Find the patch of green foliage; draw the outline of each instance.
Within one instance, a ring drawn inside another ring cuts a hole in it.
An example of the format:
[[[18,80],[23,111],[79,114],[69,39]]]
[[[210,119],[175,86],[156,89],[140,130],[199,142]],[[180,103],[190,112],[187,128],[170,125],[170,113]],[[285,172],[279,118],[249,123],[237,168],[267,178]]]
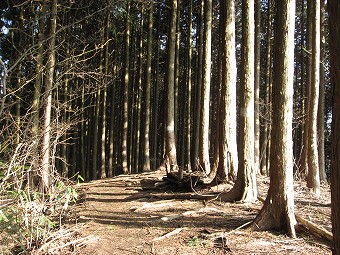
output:
[[[202,246],[207,246],[207,241],[196,236],[191,237],[187,242],[187,245],[192,248],[196,248]]]
[[[76,189],[73,185],[68,185],[60,181],[55,187],[51,188],[50,194],[43,194],[27,188],[23,189],[14,189],[9,185],[2,185],[1,197],[6,198],[4,201],[11,201],[8,203],[0,206],[0,246],[8,248],[8,254],[31,254],[31,251],[39,247],[50,237],[60,220],[67,211],[70,204],[77,202],[78,194]]]

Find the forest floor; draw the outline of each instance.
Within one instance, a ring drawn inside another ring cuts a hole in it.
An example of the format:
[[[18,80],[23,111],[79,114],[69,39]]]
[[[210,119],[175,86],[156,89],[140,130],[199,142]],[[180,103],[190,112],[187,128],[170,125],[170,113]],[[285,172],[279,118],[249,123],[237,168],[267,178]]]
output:
[[[174,191],[174,186],[161,180],[165,173],[158,172],[130,175],[123,175],[110,179],[99,180],[81,184],[79,188],[82,198],[72,210],[72,215],[67,222],[73,225],[78,224],[80,237],[91,237],[79,254],[89,255],[94,254],[102,255],[125,254],[146,254],[150,255],[169,254],[331,254],[330,243],[305,231],[298,231],[297,238],[293,239],[280,232],[266,231],[252,231],[239,227],[248,223],[254,219],[262,205],[261,201],[247,204],[241,203],[225,203],[217,200],[209,201],[189,199],[191,192]],[[305,186],[305,182],[297,181],[293,184],[295,188],[295,205],[297,214],[331,232],[330,207],[330,190],[329,185],[322,185],[320,198],[313,196]],[[269,178],[259,177],[258,184],[260,196],[265,198],[269,184]],[[231,183],[198,191],[206,193],[219,191],[232,188]]]

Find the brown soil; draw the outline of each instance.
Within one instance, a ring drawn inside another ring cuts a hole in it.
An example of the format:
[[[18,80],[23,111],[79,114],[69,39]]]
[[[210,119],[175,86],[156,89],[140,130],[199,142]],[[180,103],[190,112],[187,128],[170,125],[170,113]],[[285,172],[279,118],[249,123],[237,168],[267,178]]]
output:
[[[81,236],[91,236],[92,241],[86,244],[80,254],[88,255],[93,254],[103,255],[110,254],[202,254],[331,254],[330,244],[323,240],[312,235],[306,231],[299,231],[297,238],[293,239],[280,232],[254,231],[238,228],[254,219],[262,205],[260,201],[252,204],[234,203],[224,203],[216,200],[207,202],[201,200],[177,198],[171,194],[181,197],[181,195],[190,193],[173,192],[174,188],[170,184],[161,181],[164,174],[160,172],[151,172],[153,173],[123,176],[81,184],[79,189],[84,195],[84,199],[76,206],[77,224],[84,227],[79,229]],[[296,181],[295,185],[296,213],[330,231],[331,227],[330,214],[330,192],[328,184],[323,186],[320,198],[312,196],[303,182]],[[268,179],[259,176],[258,184],[261,197],[265,197],[268,186]],[[231,184],[226,187],[214,187],[211,191],[220,191],[231,188]],[[211,237],[216,233],[225,233],[224,237],[215,239]],[[171,232],[173,235],[166,237],[163,236]]]

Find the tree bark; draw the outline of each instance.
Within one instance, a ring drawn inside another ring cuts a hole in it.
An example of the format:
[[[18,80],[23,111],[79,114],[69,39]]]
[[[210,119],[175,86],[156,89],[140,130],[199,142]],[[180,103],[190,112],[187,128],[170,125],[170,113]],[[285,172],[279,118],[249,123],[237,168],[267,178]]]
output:
[[[304,102],[304,107],[303,136],[301,162],[300,171],[301,175],[306,176],[309,170],[308,171],[309,143],[310,139],[309,138],[309,129],[310,124],[309,122],[311,90],[312,60],[311,61],[312,43],[312,28],[313,20],[312,22],[313,10],[312,12],[313,4],[313,0],[307,0],[307,17],[306,40],[306,56],[307,54],[306,63],[306,74]]]
[[[147,45],[146,76],[145,99],[145,119],[144,123],[145,127],[144,138],[145,136],[144,145],[143,168],[143,172],[147,172],[150,171],[150,122],[151,116],[150,112],[151,104],[150,100],[151,96],[151,85],[152,67],[151,63],[152,59],[152,50],[153,34],[152,36],[153,30],[153,1],[150,4],[148,19],[148,36]]]
[[[333,95],[332,128],[332,161],[331,184],[331,215],[332,221],[333,243],[333,255],[340,255],[340,209],[339,205],[340,201],[340,135],[339,131],[340,129],[340,2],[337,0],[329,0],[328,3],[329,20],[330,36],[329,34],[331,65],[331,79],[333,86]]]
[[[271,93],[272,91],[272,77],[271,73],[272,65],[272,42],[273,26],[272,22],[273,4],[273,0],[268,0],[267,20],[268,28],[267,35],[267,39],[266,62],[266,78],[265,85],[266,83],[265,90],[265,108],[264,129],[262,133],[261,142],[261,158],[260,162],[261,166],[260,165],[262,175],[269,175],[270,157],[270,149],[269,149],[271,141],[270,135],[271,131],[271,119],[272,113],[271,115],[272,107],[271,109],[272,101]]]
[[[196,84],[195,99],[195,109],[196,109],[195,113],[194,122],[193,155],[192,161],[193,169],[199,170],[199,160],[200,134],[201,112],[202,90],[202,71],[201,73],[203,62],[203,48],[204,40],[203,36],[204,32],[204,21],[203,23],[204,15],[204,11],[205,7],[204,4],[204,0],[200,0],[200,12],[198,20],[198,31],[196,40],[199,42],[197,48],[197,52],[196,59],[197,57],[196,66],[196,70],[199,70],[196,75],[196,80],[197,86]]]
[[[174,170],[177,170],[176,143],[175,132],[175,84],[175,69],[176,41],[176,31],[177,9],[177,0],[172,0],[171,3],[170,28],[169,40],[168,45],[168,57],[167,76],[167,80],[166,82],[168,95],[167,96],[167,107],[166,130],[166,152],[165,150],[166,158],[166,169],[168,173]]]
[[[260,93],[260,71],[261,63],[260,59],[261,55],[260,56],[261,32],[261,0],[255,0],[255,52],[255,56],[254,83],[254,112],[255,110],[254,117],[255,121],[254,122],[254,131],[255,135],[254,144],[254,167],[256,172],[260,172],[260,111],[259,107]]]
[[[42,3],[39,11],[37,16],[38,22],[38,39],[37,44],[38,46],[36,58],[36,76],[34,84],[34,89],[32,107],[32,137],[35,142],[32,153],[33,155],[32,163],[33,175],[31,173],[30,180],[30,187],[34,188],[36,184],[35,182],[35,178],[38,173],[37,171],[39,164],[39,147],[40,137],[39,133],[40,121],[40,112],[39,110],[41,106],[41,101],[40,103],[41,95],[41,91],[43,76],[43,62],[44,46],[43,42],[44,38],[44,30],[45,24],[44,20],[45,12],[45,3]]]
[[[315,0],[313,6],[313,17],[312,56],[312,64],[311,89],[309,105],[308,126],[308,166],[307,187],[311,188],[311,191],[317,195],[321,194],[320,193],[320,177],[319,173],[318,150],[317,123],[317,118],[319,95],[320,62],[320,0]]]
[[[186,167],[190,172],[191,168],[191,128],[191,117],[192,99],[191,101],[192,95],[192,33],[192,28],[193,26],[192,21],[193,1],[189,0],[189,4],[188,13],[189,11],[188,20],[188,31],[187,40],[188,46],[187,67],[187,94],[186,101],[187,99],[186,116],[186,126],[187,130],[186,139],[185,159]]]
[[[220,147],[220,155],[219,159],[220,165],[219,176],[235,178],[238,171],[237,138],[237,126],[234,124],[237,122],[236,105],[236,83],[237,73],[236,60],[235,13],[235,4],[233,0],[223,0],[221,3],[221,16],[225,17],[223,27],[221,44],[222,42],[222,75],[221,79],[222,84],[221,95],[221,112],[220,116],[221,120],[221,138],[219,139]]]
[[[126,21],[125,42],[125,56],[124,79],[124,85],[123,108],[123,119],[122,142],[122,163],[123,173],[125,174],[129,173],[128,162],[128,157],[127,153],[128,149],[127,147],[128,133],[128,113],[129,97],[128,92],[129,94],[129,82],[130,78],[129,74],[130,64],[129,65],[130,57],[130,53],[129,55],[130,47],[130,3],[127,3],[127,17]]]
[[[325,53],[325,13],[326,11],[324,5],[324,0],[321,0],[321,4],[320,9],[321,16],[320,41],[320,77],[319,92],[318,115],[318,119],[317,123],[318,129],[318,153],[319,165],[320,181],[327,182],[327,179],[325,165],[325,107],[325,71],[324,67]]]
[[[203,69],[203,79],[202,88],[201,107],[200,132],[199,141],[199,162],[200,166],[206,174],[210,173],[209,145],[209,122],[210,100],[210,94],[211,72],[211,48],[212,40],[211,35],[212,31],[212,0],[206,0],[205,3],[204,36]]]
[[[53,81],[55,65],[56,58],[55,55],[56,30],[57,22],[57,0],[53,0],[51,3],[51,18],[50,16],[51,24],[49,34],[50,38],[48,48],[45,81],[44,80],[46,94],[44,112],[43,137],[42,146],[42,159],[41,163],[42,175],[42,186],[43,190],[48,191],[50,187],[51,183],[51,177],[52,171],[51,166],[50,155],[51,143],[50,145],[51,131],[51,125],[52,103],[52,99]]]
[[[240,104],[239,141],[239,155],[237,178],[233,188],[228,192],[221,195],[220,198],[223,201],[233,201],[252,202],[257,200],[257,193],[256,172],[254,168],[254,0],[244,0],[242,4],[242,67],[241,82],[242,86],[240,92],[241,101]]]
[[[267,197],[260,212],[252,224],[252,228],[265,230],[270,229],[283,229],[287,231],[292,238],[296,236],[294,226],[296,222],[294,214],[293,175],[293,143],[292,139],[293,99],[294,50],[295,4],[295,0],[276,0],[277,8],[280,11],[276,17],[275,38],[273,84],[273,102],[277,102],[273,106],[273,120],[270,167],[270,186]]]

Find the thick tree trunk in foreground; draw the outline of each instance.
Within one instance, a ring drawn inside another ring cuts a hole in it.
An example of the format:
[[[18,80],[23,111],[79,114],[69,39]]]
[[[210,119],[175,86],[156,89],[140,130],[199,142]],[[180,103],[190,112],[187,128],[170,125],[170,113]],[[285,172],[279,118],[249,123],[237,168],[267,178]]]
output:
[[[334,245],[333,254],[338,255],[340,254],[340,209],[339,205],[340,201],[340,135],[339,131],[340,129],[340,2],[337,0],[329,0],[328,2],[330,35],[329,42],[330,40],[331,73],[331,77],[333,85],[333,111],[332,134],[332,165],[331,188],[332,209],[331,209],[333,240]]]
[[[242,3],[242,13],[243,17],[242,32],[243,37],[242,46],[242,65],[243,67],[241,81],[242,85],[241,92],[240,114],[239,153],[239,160],[237,178],[234,187],[228,192],[221,195],[220,199],[224,201],[236,201],[251,202],[257,200],[257,193],[256,172],[254,166],[254,0],[244,0]]]
[[[276,102],[273,106],[273,121],[271,151],[270,155],[271,159],[270,170],[270,186],[267,197],[259,214],[252,225],[253,228],[265,230],[270,229],[284,229],[288,232],[290,236],[295,237],[295,230],[294,226],[296,222],[294,214],[293,174],[293,143],[292,139],[293,99],[294,55],[294,36],[295,0],[278,0],[276,3],[279,11],[276,18],[275,35],[275,40],[273,84],[273,101]]]

